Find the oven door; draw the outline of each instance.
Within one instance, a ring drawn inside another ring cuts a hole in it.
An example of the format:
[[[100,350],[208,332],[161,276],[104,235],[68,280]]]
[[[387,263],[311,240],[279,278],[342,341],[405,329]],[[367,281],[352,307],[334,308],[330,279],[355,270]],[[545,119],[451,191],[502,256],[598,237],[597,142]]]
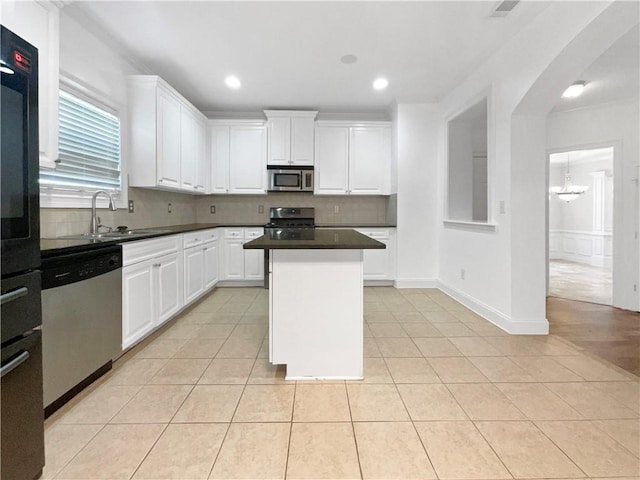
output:
[[[38,144],[38,88],[37,84],[38,66],[37,49],[20,38],[4,27],[1,27],[0,61],[0,77],[1,81],[0,102],[0,160],[1,164],[0,181],[1,241],[2,255],[1,267],[3,276],[37,268],[40,263],[39,238],[39,194],[38,179],[39,175]]]

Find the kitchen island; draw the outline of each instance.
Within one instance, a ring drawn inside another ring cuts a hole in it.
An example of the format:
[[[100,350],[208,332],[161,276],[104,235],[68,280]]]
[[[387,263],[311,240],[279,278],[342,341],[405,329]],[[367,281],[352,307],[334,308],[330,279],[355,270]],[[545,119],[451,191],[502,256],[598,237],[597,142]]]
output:
[[[286,380],[310,379],[363,379],[363,249],[386,249],[384,244],[353,230],[317,229],[292,230],[286,229],[274,230],[244,245],[244,249],[261,249],[269,251],[269,359],[272,364],[287,364]]]

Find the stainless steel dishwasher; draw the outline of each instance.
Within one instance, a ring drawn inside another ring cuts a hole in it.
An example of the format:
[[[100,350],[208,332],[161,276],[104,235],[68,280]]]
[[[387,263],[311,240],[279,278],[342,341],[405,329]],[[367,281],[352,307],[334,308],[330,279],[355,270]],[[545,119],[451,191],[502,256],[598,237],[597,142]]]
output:
[[[109,245],[100,248],[42,259],[42,330],[43,376],[45,418],[50,415],[83,389],[110,369],[112,362],[121,354],[122,328],[122,254],[120,245]]]

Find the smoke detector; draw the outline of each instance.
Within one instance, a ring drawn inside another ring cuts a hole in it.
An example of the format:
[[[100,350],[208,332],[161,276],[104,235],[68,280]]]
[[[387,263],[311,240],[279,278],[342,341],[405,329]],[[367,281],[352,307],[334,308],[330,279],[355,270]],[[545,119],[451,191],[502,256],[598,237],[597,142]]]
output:
[[[498,3],[494,9],[490,16],[493,17],[503,17],[509,14],[516,6],[520,0],[505,0]]]

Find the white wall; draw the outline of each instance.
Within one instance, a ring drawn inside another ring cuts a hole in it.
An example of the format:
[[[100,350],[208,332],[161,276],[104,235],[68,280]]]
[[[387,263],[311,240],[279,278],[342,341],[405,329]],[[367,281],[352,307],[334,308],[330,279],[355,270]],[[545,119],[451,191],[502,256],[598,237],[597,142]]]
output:
[[[439,116],[437,106],[430,104],[401,104],[396,107],[394,114],[398,180],[397,211],[397,279],[396,284],[400,287],[437,287],[438,246],[437,226],[442,218],[442,193],[441,186],[442,171],[439,166],[437,153]]]
[[[638,187],[634,179],[638,178],[639,153],[640,149],[639,136],[640,128],[638,99],[596,106],[590,108],[548,115],[546,137],[548,151],[575,150],[586,147],[603,146],[614,146],[614,209],[613,282],[614,286],[613,305],[622,308],[633,310],[640,310],[638,294],[633,287],[638,284],[639,246],[635,236],[638,229],[638,214],[639,206]]]
[[[441,228],[439,276],[443,289],[511,333],[546,333],[548,329],[545,304],[546,286],[545,222],[546,184],[545,117],[565,87],[637,21],[637,4],[616,2],[611,8],[611,2],[553,3],[532,22],[441,101],[442,116],[441,125],[447,117],[487,88],[491,88],[489,156],[490,196],[490,218],[496,222],[495,230],[480,229],[476,227],[448,226]],[[446,151],[442,136],[440,150],[443,165]],[[460,269],[465,269],[465,281],[460,278]],[[500,202],[504,202],[504,213],[500,213]]]
[[[60,69],[63,74],[68,74],[88,86],[103,94],[110,101],[126,105],[126,89],[125,76],[135,74],[141,74],[142,72],[111,46],[106,44],[74,19],[72,18],[62,8],[60,18]]]

